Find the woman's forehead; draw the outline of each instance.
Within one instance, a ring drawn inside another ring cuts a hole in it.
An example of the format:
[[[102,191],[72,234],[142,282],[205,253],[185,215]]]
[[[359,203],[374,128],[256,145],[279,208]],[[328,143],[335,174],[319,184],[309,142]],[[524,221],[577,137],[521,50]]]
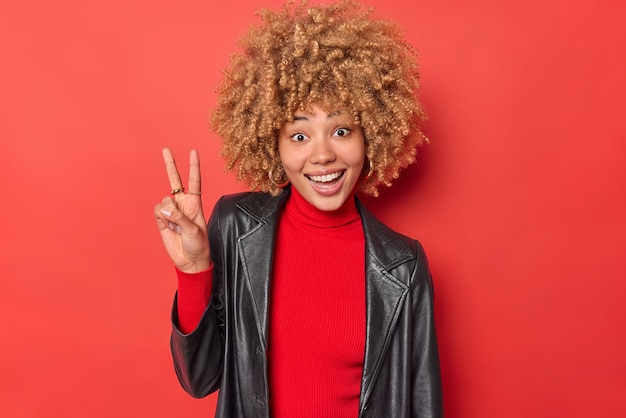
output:
[[[312,104],[302,105],[293,113],[292,117],[295,119],[308,116],[309,115],[314,115],[322,113],[326,114],[327,118],[344,117],[351,117],[351,113],[347,109],[338,107],[333,107],[316,103],[310,103]]]

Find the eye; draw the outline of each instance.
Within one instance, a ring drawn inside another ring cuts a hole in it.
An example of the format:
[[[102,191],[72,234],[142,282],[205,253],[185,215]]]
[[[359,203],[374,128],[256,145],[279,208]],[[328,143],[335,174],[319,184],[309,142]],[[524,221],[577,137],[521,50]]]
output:
[[[294,134],[290,137],[293,141],[297,142],[301,142],[307,139],[307,137],[305,134],[301,133],[298,133]]]
[[[348,135],[351,131],[347,128],[338,128],[334,133],[334,135],[341,137],[344,137]]]

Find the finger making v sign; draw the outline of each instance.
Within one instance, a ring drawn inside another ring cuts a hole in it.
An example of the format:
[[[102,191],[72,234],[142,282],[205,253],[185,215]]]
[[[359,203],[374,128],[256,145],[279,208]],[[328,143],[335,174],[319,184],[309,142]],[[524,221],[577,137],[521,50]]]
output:
[[[207,235],[207,227],[202,207],[201,194],[201,177],[199,156],[196,150],[191,150],[189,162],[190,167],[187,192],[183,186],[173,154],[169,148],[163,148],[162,153],[171,189],[170,194],[159,203],[155,205],[154,212],[157,225],[167,252],[177,268],[185,273],[193,273],[207,270],[210,265],[210,253]]]

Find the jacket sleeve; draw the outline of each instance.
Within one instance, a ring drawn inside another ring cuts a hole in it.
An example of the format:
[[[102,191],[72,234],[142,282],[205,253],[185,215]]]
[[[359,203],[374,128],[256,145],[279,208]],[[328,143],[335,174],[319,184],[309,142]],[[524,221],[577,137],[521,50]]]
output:
[[[175,297],[172,312],[172,332],[170,342],[175,371],[182,386],[191,396],[198,398],[206,396],[219,388],[222,374],[224,351],[224,312],[223,249],[219,221],[219,201],[214,208],[208,224],[209,240],[213,265],[213,282],[211,298],[196,329],[187,335],[178,330],[177,303],[177,296]]]
[[[433,286],[425,252],[417,241],[417,263],[414,274],[411,292],[413,327],[412,360],[412,411],[411,416],[415,418],[428,418],[443,417],[443,408],[440,369],[438,350],[434,319],[434,308],[433,304],[434,298]]]

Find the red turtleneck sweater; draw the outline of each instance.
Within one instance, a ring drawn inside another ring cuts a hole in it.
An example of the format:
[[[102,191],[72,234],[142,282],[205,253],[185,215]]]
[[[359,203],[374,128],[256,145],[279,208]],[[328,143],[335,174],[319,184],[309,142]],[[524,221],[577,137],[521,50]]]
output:
[[[286,203],[279,221],[275,247],[275,259],[271,281],[268,365],[272,417],[357,417],[365,346],[365,243],[362,226],[354,199],[349,199],[338,211],[328,212],[319,210],[308,203],[292,187],[292,194]],[[179,328],[184,332],[191,332],[196,326],[209,301],[212,271],[190,275],[179,272],[179,294],[178,298]]]

